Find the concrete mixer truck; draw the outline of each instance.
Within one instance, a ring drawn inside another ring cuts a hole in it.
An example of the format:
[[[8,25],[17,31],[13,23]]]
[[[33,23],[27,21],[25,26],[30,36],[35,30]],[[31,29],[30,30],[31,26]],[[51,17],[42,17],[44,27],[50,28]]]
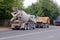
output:
[[[36,23],[36,21],[34,17],[36,16],[28,14],[26,12],[19,10],[17,12],[13,12],[11,13],[13,17],[12,17],[10,21],[11,23],[11,29],[15,30],[18,29],[23,29],[27,30],[31,29],[35,29]]]

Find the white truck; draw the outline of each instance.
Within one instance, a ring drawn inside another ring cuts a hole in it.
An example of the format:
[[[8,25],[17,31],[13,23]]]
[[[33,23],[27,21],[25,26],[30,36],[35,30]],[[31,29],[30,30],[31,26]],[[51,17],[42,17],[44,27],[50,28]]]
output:
[[[17,14],[13,15],[15,14],[11,13],[13,17],[10,21],[11,21],[11,27],[13,30],[20,29],[26,29],[24,30],[31,29],[35,29],[35,25],[36,21],[33,15],[30,15],[23,11],[18,11]]]

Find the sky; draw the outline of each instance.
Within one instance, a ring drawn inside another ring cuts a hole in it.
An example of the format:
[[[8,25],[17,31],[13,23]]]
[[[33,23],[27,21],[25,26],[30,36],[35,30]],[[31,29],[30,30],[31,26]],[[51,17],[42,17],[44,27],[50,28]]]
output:
[[[29,7],[27,6],[32,5],[32,3],[36,3],[37,0],[25,0],[23,3],[25,7]],[[53,0],[59,5],[60,5],[60,0]]]
[[[34,3],[38,0],[25,0],[23,3],[26,8],[28,6],[33,4],[31,3]]]
[[[60,0],[54,0],[55,1],[60,7]]]

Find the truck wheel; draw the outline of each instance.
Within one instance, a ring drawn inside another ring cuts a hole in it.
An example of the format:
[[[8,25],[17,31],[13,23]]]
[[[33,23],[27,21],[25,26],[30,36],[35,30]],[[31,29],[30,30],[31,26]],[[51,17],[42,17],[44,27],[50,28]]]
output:
[[[47,25],[47,28],[49,28],[49,25]]]
[[[47,24],[43,25],[46,27],[44,28],[49,28],[49,25]]]
[[[16,28],[16,30],[20,30],[20,28]]]
[[[16,31],[17,30],[20,30],[20,27],[19,26],[15,26]]]
[[[42,24],[42,28],[45,28],[45,24]]]
[[[33,29],[37,28],[35,27],[34,25]]]
[[[36,28],[34,26],[30,28],[31,30]]]
[[[46,27],[49,28],[49,26]]]
[[[15,30],[15,28],[12,28],[12,30]]]
[[[38,28],[38,25],[35,27]]]
[[[46,28],[49,28],[49,24],[45,24]]]
[[[39,26],[38,24],[38,28],[41,28],[40,24]]]
[[[47,24],[44,24],[44,28],[47,28]]]
[[[36,27],[37,28],[39,28],[39,24],[37,22]]]

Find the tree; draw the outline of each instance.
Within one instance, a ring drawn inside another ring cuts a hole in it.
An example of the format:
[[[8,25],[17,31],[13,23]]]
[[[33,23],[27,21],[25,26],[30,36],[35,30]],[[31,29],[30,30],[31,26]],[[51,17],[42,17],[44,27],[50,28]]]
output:
[[[52,22],[59,14],[57,6],[57,4],[50,0],[39,0],[39,2],[38,2],[34,4],[33,4],[27,8],[25,9],[27,13],[33,14],[39,16],[41,16],[50,17],[51,21]]]
[[[19,9],[22,9],[22,3],[20,1],[15,1],[15,0],[3,0],[2,2],[0,2],[0,15],[3,16],[0,19],[2,18],[2,19],[9,19],[11,15],[10,14],[12,10],[12,8],[13,6],[17,6]],[[2,18],[3,17],[3,18]]]
[[[20,9],[23,9],[22,0],[0,0],[0,24],[1,22],[2,21],[6,19],[10,19],[12,16],[11,17],[12,7],[16,6]]]

